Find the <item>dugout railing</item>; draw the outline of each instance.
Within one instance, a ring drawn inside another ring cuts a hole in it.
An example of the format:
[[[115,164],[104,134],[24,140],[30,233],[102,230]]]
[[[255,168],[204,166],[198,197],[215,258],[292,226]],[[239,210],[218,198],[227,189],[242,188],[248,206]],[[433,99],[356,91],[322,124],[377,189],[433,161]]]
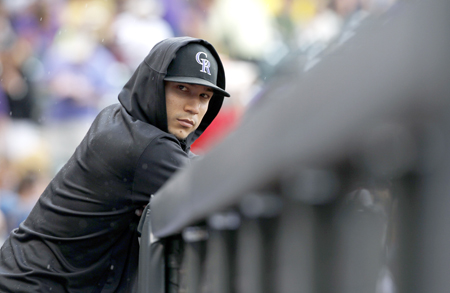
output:
[[[174,175],[152,199],[142,218],[139,272],[139,292],[224,292],[292,292],[381,293],[448,292],[450,285],[450,156],[450,0],[428,0],[424,1],[401,1],[385,15],[367,17],[356,32],[349,31],[327,49],[315,54],[295,54],[280,64],[274,76],[245,115],[238,129],[198,161]]]

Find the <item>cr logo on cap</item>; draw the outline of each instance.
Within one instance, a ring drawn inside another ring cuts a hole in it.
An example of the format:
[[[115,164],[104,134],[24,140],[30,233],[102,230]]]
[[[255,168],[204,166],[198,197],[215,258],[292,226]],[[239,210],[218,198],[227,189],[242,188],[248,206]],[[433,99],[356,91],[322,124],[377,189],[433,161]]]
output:
[[[210,70],[210,61],[206,59],[204,59],[200,59],[200,57],[203,53],[205,56],[205,58],[207,57],[207,54],[204,52],[198,52],[196,55],[196,60],[198,64],[202,65],[202,69],[200,71],[209,75],[211,75]]]

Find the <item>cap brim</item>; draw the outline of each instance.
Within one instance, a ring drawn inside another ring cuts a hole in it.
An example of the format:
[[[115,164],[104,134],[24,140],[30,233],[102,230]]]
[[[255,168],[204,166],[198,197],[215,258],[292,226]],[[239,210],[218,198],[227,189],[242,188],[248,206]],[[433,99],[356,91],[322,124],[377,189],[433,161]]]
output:
[[[205,86],[210,87],[214,90],[213,91],[218,93],[226,97],[230,97],[230,94],[224,90],[210,82],[203,79],[192,77],[172,76],[168,76],[163,79],[166,81],[178,82],[192,84],[196,84]]]

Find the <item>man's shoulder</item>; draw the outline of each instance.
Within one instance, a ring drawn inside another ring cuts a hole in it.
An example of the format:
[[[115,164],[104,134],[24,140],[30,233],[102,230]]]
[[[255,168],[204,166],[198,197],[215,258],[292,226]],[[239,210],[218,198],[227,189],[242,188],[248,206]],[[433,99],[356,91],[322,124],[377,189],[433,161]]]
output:
[[[169,134],[150,124],[133,118],[118,103],[104,108],[99,114],[87,134],[86,138],[81,145],[87,151],[95,152],[102,156],[108,155],[109,157],[114,156],[129,158],[126,160],[134,160],[141,156],[142,152],[147,152],[153,149],[161,149],[161,147],[171,150],[181,149],[180,144],[173,135]]]
[[[115,136],[124,139],[130,138],[131,140],[138,141],[148,141],[157,138],[164,137],[169,140],[173,140],[172,135],[163,131],[157,127],[144,121],[142,121],[130,115],[126,110],[126,109],[119,104],[114,104],[106,107],[100,112],[93,124],[93,128],[96,130],[95,133],[108,133],[109,136],[113,132]]]
[[[183,150],[178,140],[174,136],[164,132],[162,132],[154,135],[148,144],[145,150],[146,152],[150,152],[158,156],[164,156],[164,155],[173,157],[174,155],[179,156],[184,158],[188,158],[188,154]]]

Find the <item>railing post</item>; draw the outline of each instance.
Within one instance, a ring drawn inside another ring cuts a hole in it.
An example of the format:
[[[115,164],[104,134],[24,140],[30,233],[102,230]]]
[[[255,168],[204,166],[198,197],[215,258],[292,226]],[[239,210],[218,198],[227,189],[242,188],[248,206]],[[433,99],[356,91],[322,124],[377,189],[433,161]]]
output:
[[[240,216],[235,212],[226,212],[214,214],[207,220],[210,227],[209,237],[206,254],[204,279],[202,281],[201,293],[232,293],[236,292],[235,286],[236,230],[240,224]]]
[[[154,238],[152,233],[150,217],[150,205],[147,205],[143,212],[138,230],[141,234],[140,245],[140,250],[138,280],[138,293],[165,293],[165,271],[164,250],[164,246],[159,240]]]
[[[272,293],[278,292],[275,282],[275,273],[276,257],[275,252],[276,235],[278,227],[278,217],[282,207],[282,201],[279,196],[272,194],[249,194],[243,198],[239,206],[242,214],[242,222],[238,231],[237,242],[237,258],[236,262],[237,266],[236,271],[237,271],[236,284],[238,292],[242,293],[249,292]]]
[[[193,293],[201,292],[201,279],[204,274],[204,266],[206,251],[206,242],[209,236],[208,229],[204,226],[192,226],[184,229],[182,234],[185,245],[185,252],[182,269],[182,283],[180,292]]]

